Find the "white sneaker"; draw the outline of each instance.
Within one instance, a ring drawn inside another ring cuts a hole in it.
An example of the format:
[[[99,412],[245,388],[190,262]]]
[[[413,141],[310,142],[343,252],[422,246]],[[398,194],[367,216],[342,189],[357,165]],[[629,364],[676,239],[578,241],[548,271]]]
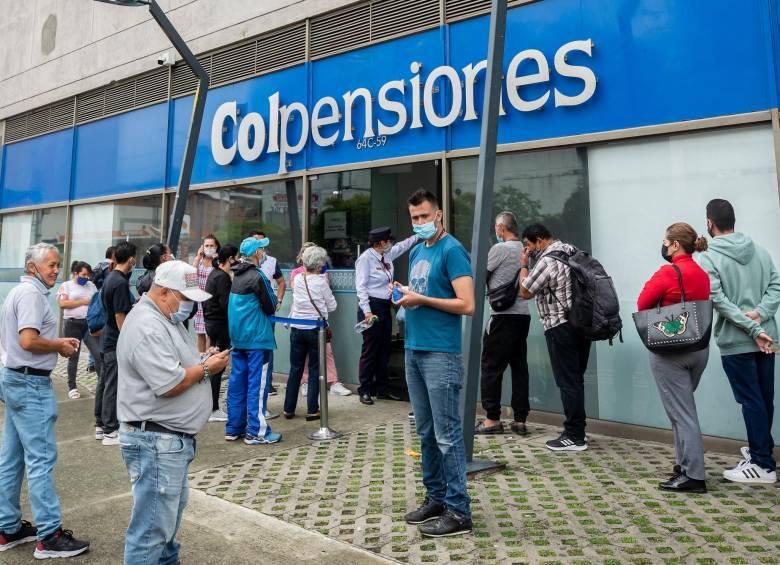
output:
[[[119,432],[115,431],[110,433],[104,433],[102,441],[102,445],[107,446],[119,445],[119,440],[118,433]]]
[[[69,398],[74,400],[76,399],[80,399],[81,397],[78,389],[73,389],[69,390],[68,395]]]
[[[104,436],[103,428],[96,425],[95,430],[95,439],[99,441],[103,440]]]
[[[777,481],[776,472],[766,470],[748,460],[744,460],[732,469],[728,469],[723,472],[723,477],[729,481],[741,483],[768,484],[773,484]]]
[[[280,413],[272,412],[268,410],[266,410],[264,414],[266,420],[271,420],[279,417]]]
[[[228,418],[227,414],[220,409],[216,409],[218,410],[213,411],[210,416],[208,422],[226,422]]]
[[[352,394],[352,391],[345,387],[342,383],[337,382],[330,386],[330,393],[339,396],[348,396]]]
[[[307,383],[303,383],[301,386],[301,396],[306,398],[308,390],[308,385]]]

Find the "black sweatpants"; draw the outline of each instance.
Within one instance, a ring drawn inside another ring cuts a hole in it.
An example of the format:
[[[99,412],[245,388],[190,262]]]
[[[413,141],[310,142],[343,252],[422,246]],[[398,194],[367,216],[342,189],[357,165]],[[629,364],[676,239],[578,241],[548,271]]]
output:
[[[545,331],[545,336],[555,381],[560,391],[565,416],[564,431],[572,438],[576,440],[584,439],[586,422],[584,387],[584,374],[587,368],[590,351],[591,342],[571,328],[569,323],[565,323]]]
[[[527,360],[527,340],[530,324],[530,315],[518,314],[494,315],[489,319],[483,338],[483,346],[481,360],[481,394],[482,404],[489,420],[500,420],[501,398],[503,375],[507,367],[511,367],[512,387],[511,403],[515,421],[525,422],[530,411],[529,398],[529,374]]]
[[[78,319],[68,318],[64,320],[64,327],[63,331],[64,337],[80,339],[80,344],[79,349],[76,354],[69,358],[67,367],[68,383],[69,390],[77,388],[76,378],[77,376],[79,356],[82,350],[82,346],[86,345],[95,360],[96,373],[99,377],[102,368],[101,347],[100,336],[93,336],[89,333],[86,319]]]
[[[210,341],[210,345],[219,348],[220,351],[225,351],[231,347],[229,332],[227,322],[221,323],[210,323],[206,321],[206,332]],[[210,376],[212,396],[212,411],[216,411],[220,408],[219,403],[219,398],[222,378],[224,370]]]
[[[363,332],[363,342],[359,366],[359,377],[360,385],[357,393],[373,395],[377,393],[382,394],[388,392],[388,368],[391,350],[392,327],[391,308],[391,301],[370,297],[369,301],[372,314],[378,316],[378,320],[368,329]],[[364,321],[365,317],[363,312],[359,307],[357,318],[358,322]]]

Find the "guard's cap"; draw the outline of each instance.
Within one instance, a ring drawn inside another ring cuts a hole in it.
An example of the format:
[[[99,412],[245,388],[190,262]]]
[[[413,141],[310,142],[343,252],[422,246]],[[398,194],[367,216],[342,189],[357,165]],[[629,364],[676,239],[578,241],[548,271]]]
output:
[[[373,229],[369,232],[368,242],[372,244],[387,240],[392,240],[392,235],[390,227],[381,227]]]

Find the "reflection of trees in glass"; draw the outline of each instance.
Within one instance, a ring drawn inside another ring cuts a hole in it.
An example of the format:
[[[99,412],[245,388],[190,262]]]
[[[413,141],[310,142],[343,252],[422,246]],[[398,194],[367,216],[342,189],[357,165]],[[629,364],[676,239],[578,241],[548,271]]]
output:
[[[214,233],[223,245],[228,243],[238,247],[243,239],[247,237],[252,230],[262,230],[271,241],[269,251],[271,255],[277,258],[283,267],[290,267],[294,258],[299,250],[294,250],[289,228],[285,226],[262,222],[260,218],[255,216],[245,217],[236,217],[235,211],[231,210],[225,220]]]
[[[346,200],[336,196],[327,199],[323,208],[312,222],[311,229],[312,240],[328,249],[328,243],[325,239],[325,213],[330,212],[345,211],[347,215],[347,236],[350,246],[365,245],[370,227],[371,198],[369,194],[355,194]]]

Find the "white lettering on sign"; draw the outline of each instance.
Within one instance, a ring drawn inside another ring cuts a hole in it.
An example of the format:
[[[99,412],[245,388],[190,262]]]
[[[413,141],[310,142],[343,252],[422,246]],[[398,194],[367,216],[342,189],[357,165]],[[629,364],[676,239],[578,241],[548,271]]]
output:
[[[374,120],[374,97],[366,87],[356,88],[342,94],[343,116],[340,112],[338,99],[330,96],[323,97],[316,102],[311,112],[300,102],[282,104],[279,91],[268,97],[268,123],[258,112],[251,112],[239,119],[236,101],[226,102],[219,106],[213,118],[211,130],[212,156],[218,165],[227,165],[233,162],[238,154],[245,162],[261,159],[264,149],[267,154],[279,153],[279,173],[287,173],[288,158],[301,152],[311,137],[319,147],[334,146],[339,140],[355,142],[356,149],[370,149],[386,146],[389,137],[406,129],[423,128],[423,114],[430,125],[437,128],[451,126],[461,115],[464,122],[479,118],[474,104],[476,87],[488,64],[483,60],[458,70],[446,65],[436,67],[423,79],[420,74],[422,66],[418,61],[410,64],[411,77],[408,81],[399,79],[387,82],[379,89],[377,103],[379,108],[393,116],[386,122],[381,118]],[[527,49],[516,54],[510,61],[505,78],[506,97],[512,109],[522,112],[532,112],[542,109],[553,95],[555,107],[578,106],[590,100],[596,92],[597,80],[594,72],[590,67],[570,64],[568,56],[578,52],[592,57],[593,42],[587,39],[567,43],[559,48],[554,56],[553,67],[557,75],[581,81],[581,91],[573,95],[542,86],[551,82],[551,67],[544,53],[535,49]],[[435,95],[445,88],[450,92],[446,108],[436,107],[437,100],[443,106],[444,97]],[[530,85],[537,85],[537,96],[531,100],[523,90]],[[356,131],[353,117],[362,114],[363,131]],[[406,103],[402,101],[411,96],[411,122]],[[500,116],[506,115],[502,90]],[[293,130],[291,124],[301,124]]]

